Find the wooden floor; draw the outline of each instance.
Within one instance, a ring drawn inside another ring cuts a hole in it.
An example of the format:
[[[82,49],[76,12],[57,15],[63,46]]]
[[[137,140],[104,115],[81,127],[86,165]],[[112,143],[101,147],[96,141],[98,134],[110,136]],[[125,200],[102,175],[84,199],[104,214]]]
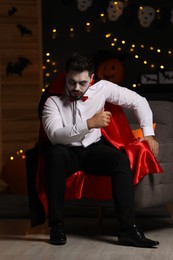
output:
[[[173,260],[173,221],[169,218],[141,218],[138,220],[140,225],[142,226],[146,236],[152,239],[159,240],[161,245],[156,249],[146,249],[121,246],[116,245],[117,236],[116,238],[117,227],[118,227],[115,219],[109,218],[104,219],[101,227],[99,227],[96,218],[67,218],[65,222],[68,241],[66,245],[60,246],[54,246],[49,244],[49,229],[47,224],[34,228],[30,228],[30,219],[0,219],[0,260],[50,260],[54,259],[61,260],[130,260]]]

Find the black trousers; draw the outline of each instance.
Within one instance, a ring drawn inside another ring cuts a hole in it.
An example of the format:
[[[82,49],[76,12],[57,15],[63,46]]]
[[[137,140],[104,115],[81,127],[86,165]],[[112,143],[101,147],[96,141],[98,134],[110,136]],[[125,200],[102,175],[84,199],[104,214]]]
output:
[[[122,152],[110,145],[106,140],[103,139],[87,147],[71,147],[63,145],[51,145],[47,148],[45,163],[45,178],[46,188],[49,210],[49,221],[51,225],[60,221],[63,221],[64,217],[64,197],[66,186],[66,178],[79,170],[82,170],[94,174],[98,173],[101,175],[107,175],[111,176],[112,184],[112,192],[121,229],[126,228],[131,225],[135,224],[134,199],[134,191],[133,176],[130,167],[128,157]]]

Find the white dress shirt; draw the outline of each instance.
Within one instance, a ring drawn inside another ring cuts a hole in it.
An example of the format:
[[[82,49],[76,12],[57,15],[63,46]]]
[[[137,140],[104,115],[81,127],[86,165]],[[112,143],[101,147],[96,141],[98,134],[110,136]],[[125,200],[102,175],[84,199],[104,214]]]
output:
[[[86,147],[91,144],[100,140],[102,130],[95,128],[89,130],[87,126],[87,119],[91,118],[94,114],[102,110],[107,102],[131,109],[133,109],[136,116],[143,131],[144,136],[154,135],[153,124],[153,115],[148,103],[146,99],[135,92],[106,80],[101,80],[91,86],[90,86],[85,94],[89,97],[85,102],[81,100],[71,102],[64,96],[60,97],[54,96],[49,97],[45,103],[42,115],[42,120],[43,126],[48,137],[52,144],[63,144],[73,146],[82,146]]]

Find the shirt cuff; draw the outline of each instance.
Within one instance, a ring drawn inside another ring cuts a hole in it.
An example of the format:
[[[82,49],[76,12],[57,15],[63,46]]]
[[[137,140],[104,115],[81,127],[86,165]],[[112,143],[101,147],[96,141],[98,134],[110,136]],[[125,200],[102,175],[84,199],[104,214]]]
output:
[[[89,128],[88,130],[87,122],[85,121],[81,122],[83,123],[78,124],[78,129],[79,133],[84,134],[90,133],[89,132]]]
[[[155,136],[155,135],[153,127],[146,127],[142,129],[144,137],[147,136]]]

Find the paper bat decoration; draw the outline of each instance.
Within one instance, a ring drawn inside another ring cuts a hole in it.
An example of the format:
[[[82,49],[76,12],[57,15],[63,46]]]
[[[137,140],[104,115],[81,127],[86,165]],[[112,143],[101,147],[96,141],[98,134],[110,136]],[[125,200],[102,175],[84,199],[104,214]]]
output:
[[[19,61],[15,63],[9,62],[7,65],[6,70],[7,76],[10,74],[19,74],[17,75],[22,76],[22,73],[25,68],[30,64],[32,64],[27,58],[23,57],[19,57],[18,59]]]

